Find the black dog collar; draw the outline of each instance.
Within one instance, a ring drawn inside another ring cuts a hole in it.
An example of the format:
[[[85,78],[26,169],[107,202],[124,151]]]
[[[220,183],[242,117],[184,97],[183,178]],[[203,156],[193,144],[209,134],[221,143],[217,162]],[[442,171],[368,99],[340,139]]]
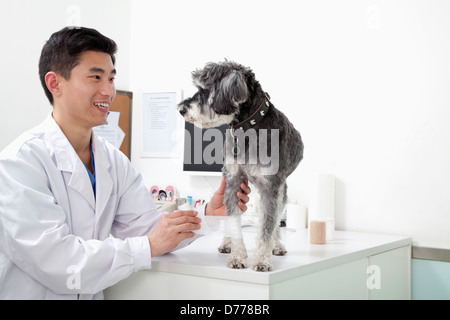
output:
[[[233,155],[237,155],[240,153],[240,149],[238,146],[238,139],[234,134],[234,130],[241,130],[245,131],[252,127],[262,120],[267,113],[270,107],[270,97],[268,93],[265,93],[265,97],[259,107],[250,117],[243,121],[235,125],[230,125],[230,133],[233,139],[234,145],[232,149]]]
[[[268,93],[265,93],[265,97],[262,102],[258,109],[248,118],[245,120],[235,125],[230,125],[230,129],[232,130],[236,130],[241,129],[245,131],[250,128],[257,124],[260,120],[262,120],[267,113],[270,107],[270,97]]]

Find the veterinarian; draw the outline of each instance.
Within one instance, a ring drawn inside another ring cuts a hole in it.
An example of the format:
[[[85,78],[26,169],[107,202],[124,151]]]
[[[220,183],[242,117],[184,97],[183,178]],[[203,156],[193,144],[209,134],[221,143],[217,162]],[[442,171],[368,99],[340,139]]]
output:
[[[151,258],[188,245],[196,238],[192,231],[200,228],[203,215],[226,215],[223,203],[224,181],[206,206],[196,211],[178,211],[163,215],[157,211],[141,176],[122,153],[92,132],[92,128],[106,122],[109,107],[116,94],[114,83],[116,43],[91,28],[66,28],[53,34],[43,48],[39,64],[39,73],[44,90],[53,107],[52,111],[42,124],[22,135],[0,153],[0,299],[94,299],[103,297],[102,290],[129,276],[132,272],[151,268]],[[243,182],[239,203],[241,210],[245,212],[250,188]]]

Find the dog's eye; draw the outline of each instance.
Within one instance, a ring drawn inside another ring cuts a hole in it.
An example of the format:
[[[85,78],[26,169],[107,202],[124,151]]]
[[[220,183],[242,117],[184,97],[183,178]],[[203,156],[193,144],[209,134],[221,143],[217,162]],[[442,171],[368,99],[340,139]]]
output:
[[[200,88],[196,95],[197,96],[196,98],[198,102],[202,105],[206,103],[209,97],[209,90],[204,89]]]

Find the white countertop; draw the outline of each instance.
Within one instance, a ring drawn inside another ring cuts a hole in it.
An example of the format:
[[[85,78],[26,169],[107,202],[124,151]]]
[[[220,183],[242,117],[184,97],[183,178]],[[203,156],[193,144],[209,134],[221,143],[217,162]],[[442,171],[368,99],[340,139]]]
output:
[[[336,231],[333,240],[324,245],[309,245],[309,235],[307,229],[294,232],[282,230],[282,238],[288,252],[286,256],[272,256],[273,272],[257,272],[251,269],[253,262],[253,256],[256,246],[256,232],[254,228],[244,228],[244,240],[247,247],[249,269],[229,269],[226,264],[229,254],[219,253],[217,249],[222,241],[222,233],[218,232],[202,237],[187,247],[152,260],[152,271],[164,272],[212,278],[261,284],[272,284],[289,279],[367,257],[400,247],[408,246],[412,244],[411,238],[406,236],[351,232],[345,231]]]

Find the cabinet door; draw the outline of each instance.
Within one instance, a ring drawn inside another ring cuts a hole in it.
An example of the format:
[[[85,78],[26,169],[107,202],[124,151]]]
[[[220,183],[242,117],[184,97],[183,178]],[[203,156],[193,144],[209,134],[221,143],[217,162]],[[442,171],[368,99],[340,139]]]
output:
[[[393,250],[368,257],[367,280],[368,295],[370,300],[385,299],[410,299],[411,252],[411,246],[407,246]]]
[[[315,272],[272,285],[270,299],[312,299],[317,300],[340,299],[363,300],[367,299],[366,276],[367,258],[358,260],[336,266],[323,270]]]

